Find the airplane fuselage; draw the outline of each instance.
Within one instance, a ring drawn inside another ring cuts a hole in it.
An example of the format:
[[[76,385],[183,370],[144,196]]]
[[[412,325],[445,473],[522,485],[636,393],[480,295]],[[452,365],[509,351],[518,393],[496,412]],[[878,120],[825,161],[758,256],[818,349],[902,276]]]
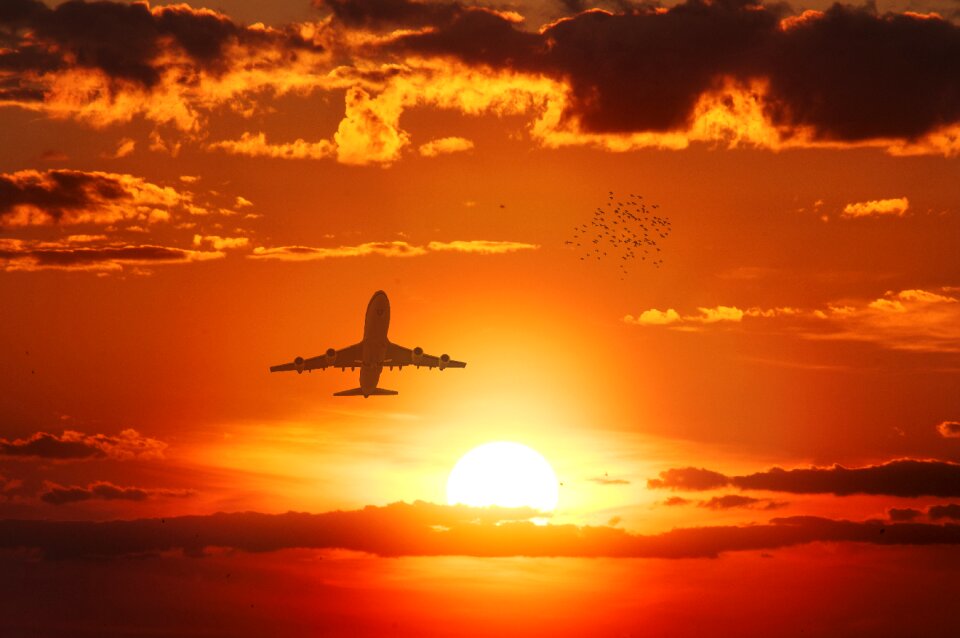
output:
[[[390,318],[390,305],[386,294],[382,291],[377,291],[373,296],[368,304],[365,318],[363,340],[363,354],[360,375],[360,388],[365,398],[377,388],[382,371],[388,343],[387,335]]]
[[[360,367],[359,387],[335,392],[333,396],[384,396],[397,395],[398,391],[377,387],[384,367],[403,369],[404,366],[424,367],[428,369],[462,368],[466,366],[466,362],[453,360],[447,353],[439,356],[426,354],[421,347],[409,348],[391,342],[387,337],[390,320],[390,303],[384,291],[377,291],[371,298],[366,309],[362,340],[341,349],[329,348],[322,354],[306,358],[298,355],[292,362],[271,366],[270,372],[294,372],[298,374],[331,368],[354,371]]]

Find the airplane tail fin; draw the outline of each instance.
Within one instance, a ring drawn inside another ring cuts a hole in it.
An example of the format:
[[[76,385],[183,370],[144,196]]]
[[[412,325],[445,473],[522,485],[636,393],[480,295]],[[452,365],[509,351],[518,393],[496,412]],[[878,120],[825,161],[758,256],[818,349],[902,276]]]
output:
[[[364,396],[362,388],[358,388],[336,392],[335,391],[334,396]],[[367,395],[397,395],[398,391],[381,388],[375,388]]]

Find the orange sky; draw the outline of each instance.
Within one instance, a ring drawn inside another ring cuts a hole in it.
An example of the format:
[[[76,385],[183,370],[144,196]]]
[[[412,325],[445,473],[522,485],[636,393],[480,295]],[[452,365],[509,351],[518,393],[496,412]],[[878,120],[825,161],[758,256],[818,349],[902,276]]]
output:
[[[901,508],[904,545],[893,549],[827,533],[769,550],[802,574],[815,614],[812,633],[911,633],[895,604],[880,619],[850,624],[814,590],[817,573],[866,586],[861,567],[872,561],[936,590],[955,555],[957,509],[935,509],[960,501],[960,214],[956,182],[960,152],[960,32],[956,2],[883,2],[874,7],[692,2],[654,7],[570,2],[482,5],[382,0],[292,1],[161,4],[14,1],[0,8],[0,488],[0,520],[96,521],[240,512],[327,512],[418,501],[444,504],[446,476],[462,454],[484,442],[512,439],[545,455],[563,484],[551,525],[593,526],[640,537],[728,525],[735,535],[777,519],[892,523]],[[384,569],[374,548],[344,558],[334,544],[303,551],[291,540],[274,552],[234,559],[218,555],[196,569],[210,579],[222,568],[285,587],[317,577],[345,597],[346,617],[308,613],[290,635],[316,628],[381,635],[392,621],[371,608],[372,592],[402,590],[417,602],[399,616],[415,636],[451,588],[480,606],[435,616],[442,634],[457,634],[483,606],[535,582],[553,583],[556,602],[583,593],[570,583],[602,575],[610,612],[571,620],[600,634],[642,629],[626,619],[633,589],[662,602],[650,623],[673,635],[695,634],[684,609],[719,619],[725,598],[698,605],[696,594],[744,574],[744,587],[785,591],[791,587],[752,544],[700,568],[651,557],[532,559],[505,540],[502,559],[450,558],[442,548]],[[469,362],[466,370],[384,372],[380,385],[401,394],[360,400],[330,395],[355,385],[355,373],[268,374],[269,366],[359,341],[366,302],[380,288],[391,297],[391,340]],[[611,260],[585,262],[563,242],[606,201],[639,193],[673,223],[659,270],[639,262],[623,280]],[[167,584],[187,547],[143,547],[160,553],[142,577]],[[482,593],[448,580],[466,568],[484,573]],[[742,625],[746,634],[777,633],[770,614]],[[213,610],[240,598],[244,588],[216,592]],[[701,485],[683,468],[703,468],[723,477]],[[251,616],[251,628],[282,612],[280,603]],[[920,535],[943,533],[955,539],[921,549]],[[4,564],[20,570],[22,554],[1,548]],[[321,554],[331,572],[304,575]],[[510,630],[536,626],[537,606]],[[132,574],[118,566],[109,581],[119,588]],[[933,631],[946,617],[934,615],[918,632]],[[669,590],[677,578],[691,579],[690,591]],[[811,477],[771,471],[815,467]],[[639,583],[634,560],[653,575]],[[297,567],[279,565],[292,551]]]

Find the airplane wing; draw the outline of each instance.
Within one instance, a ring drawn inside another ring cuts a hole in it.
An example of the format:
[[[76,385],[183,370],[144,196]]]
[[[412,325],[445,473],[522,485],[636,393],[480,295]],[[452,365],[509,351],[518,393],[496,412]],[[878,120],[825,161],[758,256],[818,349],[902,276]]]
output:
[[[388,343],[383,366],[401,367],[409,365],[420,367],[438,368],[442,370],[448,367],[453,368],[462,368],[466,366],[465,362],[453,360],[447,355],[435,356],[424,353],[423,349],[418,347],[413,349],[408,348],[392,343]]]
[[[362,363],[362,342],[338,350],[330,349],[324,354],[305,359],[298,356],[293,362],[269,367],[271,372],[295,371],[300,372],[316,369],[325,369],[329,367],[341,368],[352,367],[359,367]]]

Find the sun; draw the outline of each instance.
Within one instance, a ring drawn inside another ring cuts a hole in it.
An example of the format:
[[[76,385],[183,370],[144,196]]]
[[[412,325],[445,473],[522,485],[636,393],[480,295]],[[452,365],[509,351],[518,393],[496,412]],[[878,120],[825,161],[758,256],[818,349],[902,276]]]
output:
[[[543,512],[555,510],[559,499],[559,487],[557,478],[551,466],[543,456],[528,446],[512,442],[492,442],[476,447],[468,452],[456,463],[449,476],[447,484],[447,498],[449,505],[462,504],[479,507],[494,505],[504,507],[530,507]]]

